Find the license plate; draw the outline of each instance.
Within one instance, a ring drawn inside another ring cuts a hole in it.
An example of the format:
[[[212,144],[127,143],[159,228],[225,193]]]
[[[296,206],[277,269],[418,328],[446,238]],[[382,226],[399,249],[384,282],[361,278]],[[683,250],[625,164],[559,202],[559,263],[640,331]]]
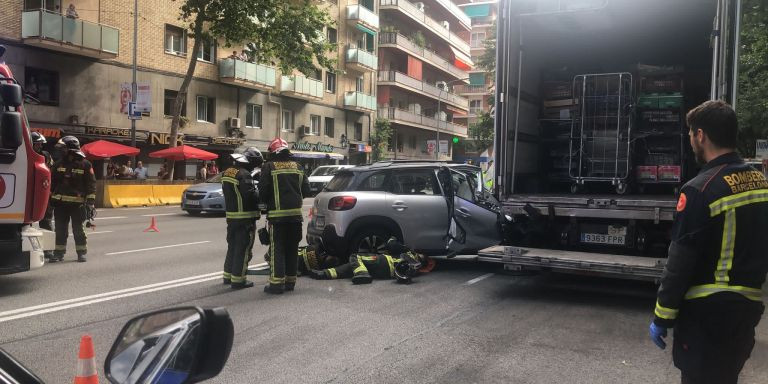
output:
[[[186,200],[186,205],[191,206],[198,206],[200,205],[200,201],[194,200],[188,200],[187,202]]]
[[[324,228],[325,224],[325,220],[324,217],[317,217],[315,220],[315,227],[319,229],[320,229]]]
[[[602,244],[611,245],[625,245],[625,235],[594,234],[596,233],[581,233],[581,242],[584,243]]]

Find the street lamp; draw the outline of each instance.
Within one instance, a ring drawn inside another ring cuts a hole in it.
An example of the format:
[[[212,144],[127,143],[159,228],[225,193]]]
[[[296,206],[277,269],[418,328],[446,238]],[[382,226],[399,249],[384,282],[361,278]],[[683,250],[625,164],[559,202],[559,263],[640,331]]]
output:
[[[441,103],[442,91],[445,89],[447,93],[447,89],[448,85],[455,83],[469,80],[469,78],[464,78],[460,79],[457,79],[446,82],[447,81],[441,81],[436,83],[439,90],[438,96],[437,113],[437,127],[436,131],[435,154],[435,159],[439,161],[439,138],[440,132],[441,110]]]

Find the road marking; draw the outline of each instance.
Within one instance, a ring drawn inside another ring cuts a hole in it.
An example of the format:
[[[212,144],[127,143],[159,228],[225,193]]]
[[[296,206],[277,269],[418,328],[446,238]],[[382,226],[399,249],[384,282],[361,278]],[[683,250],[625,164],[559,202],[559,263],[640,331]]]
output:
[[[4,322],[68,309],[134,296],[200,283],[215,280],[221,278],[221,272],[213,272],[205,274],[159,283],[125,289],[55,302],[0,312],[0,323]],[[262,268],[268,265],[265,263],[248,266],[251,268]]]
[[[175,212],[173,213],[168,213],[154,214],[150,214],[140,215],[144,217],[162,216],[177,215],[182,214],[179,212]]]
[[[123,219],[128,218],[125,216],[115,216],[111,217],[96,217],[95,220],[101,220],[118,219]]]
[[[114,231],[85,231],[86,235],[99,234],[107,233],[111,233]],[[73,237],[73,234],[69,234],[69,237]]]
[[[123,207],[121,208],[114,208],[112,209],[121,210],[146,210],[154,208],[155,207]]]
[[[122,254],[139,252],[152,250],[169,248],[176,247],[184,246],[201,244],[205,243],[209,243],[212,241],[200,241],[198,242],[185,243],[170,245],[147,248],[132,250],[123,251],[107,253],[104,255],[117,255]]]
[[[463,284],[466,285],[471,285],[486,279],[494,275],[494,273],[487,273],[489,274],[482,275],[476,278],[470,280]]]

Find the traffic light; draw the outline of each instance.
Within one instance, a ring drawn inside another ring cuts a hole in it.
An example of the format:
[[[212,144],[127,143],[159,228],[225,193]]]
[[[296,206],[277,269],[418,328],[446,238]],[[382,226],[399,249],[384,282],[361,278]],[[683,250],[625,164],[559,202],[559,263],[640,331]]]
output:
[[[459,142],[459,138],[457,137],[453,137],[452,140],[453,144],[458,144]]]

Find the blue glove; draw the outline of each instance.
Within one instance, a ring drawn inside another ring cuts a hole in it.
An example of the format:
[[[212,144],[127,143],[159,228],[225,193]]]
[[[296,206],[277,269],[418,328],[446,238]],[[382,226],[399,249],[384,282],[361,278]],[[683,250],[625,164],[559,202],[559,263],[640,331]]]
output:
[[[666,344],[663,338],[667,337],[667,328],[656,325],[654,322],[651,322],[649,330],[650,332],[650,337],[653,342],[662,350],[666,348]]]

